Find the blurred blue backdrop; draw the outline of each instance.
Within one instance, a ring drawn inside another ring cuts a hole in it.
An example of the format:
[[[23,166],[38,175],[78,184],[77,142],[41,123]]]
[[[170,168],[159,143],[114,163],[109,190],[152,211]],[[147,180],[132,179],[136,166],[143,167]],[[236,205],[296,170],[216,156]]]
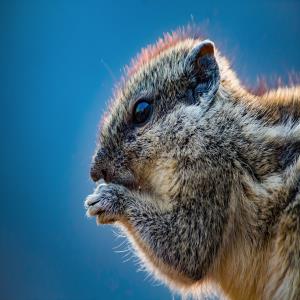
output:
[[[147,0],[125,1],[12,1],[1,1],[0,13],[1,111],[1,154],[1,240],[0,299],[172,299],[172,295],[166,287],[156,285],[141,272],[136,272],[137,266],[131,261],[124,263],[123,257],[112,249],[122,241],[116,240],[111,227],[97,227],[94,220],[86,219],[82,201],[92,190],[93,185],[89,179],[89,165],[95,144],[98,121],[121,69],[140,48],[155,41],[162,33],[193,21],[201,26],[205,32],[229,58],[239,75],[246,84],[253,85],[258,75],[287,77],[289,71],[300,72],[300,17],[300,2],[291,0],[279,1],[220,1],[153,1]]]

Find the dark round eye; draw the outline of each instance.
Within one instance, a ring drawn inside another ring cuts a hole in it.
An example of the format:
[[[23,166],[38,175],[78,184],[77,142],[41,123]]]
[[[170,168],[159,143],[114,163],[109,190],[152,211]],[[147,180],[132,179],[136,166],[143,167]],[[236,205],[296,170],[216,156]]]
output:
[[[151,115],[152,111],[152,104],[144,100],[138,102],[134,105],[133,112],[133,122],[136,124],[142,124],[148,121]]]

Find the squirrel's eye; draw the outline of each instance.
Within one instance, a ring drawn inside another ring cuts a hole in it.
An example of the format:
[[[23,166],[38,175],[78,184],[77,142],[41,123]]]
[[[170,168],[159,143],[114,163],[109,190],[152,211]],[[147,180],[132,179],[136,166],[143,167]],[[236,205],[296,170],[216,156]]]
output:
[[[133,122],[136,124],[142,124],[149,120],[150,117],[152,112],[152,104],[151,104],[148,102],[143,100],[136,103],[133,109]]]

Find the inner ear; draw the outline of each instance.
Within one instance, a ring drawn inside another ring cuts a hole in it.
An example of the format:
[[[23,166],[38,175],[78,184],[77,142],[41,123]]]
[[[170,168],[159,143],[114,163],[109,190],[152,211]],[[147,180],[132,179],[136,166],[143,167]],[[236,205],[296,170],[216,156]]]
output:
[[[219,68],[215,56],[215,50],[214,43],[209,40],[204,40],[195,45],[192,49],[188,55],[186,59],[186,69],[188,73],[193,86],[195,96],[197,101],[202,100],[212,100],[214,96],[218,89],[220,81],[220,77]]]
[[[200,60],[204,55],[214,55],[214,46],[213,42],[212,42],[208,40],[204,41],[199,45],[196,48],[196,54]],[[197,49],[198,48],[200,49]]]

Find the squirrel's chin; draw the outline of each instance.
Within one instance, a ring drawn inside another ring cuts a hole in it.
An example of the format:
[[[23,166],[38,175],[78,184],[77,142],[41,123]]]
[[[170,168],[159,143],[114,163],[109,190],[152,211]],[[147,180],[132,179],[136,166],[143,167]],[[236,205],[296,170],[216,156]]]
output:
[[[112,224],[119,220],[121,216],[109,214],[104,212],[100,212],[96,217],[96,221],[98,225],[103,224]]]

